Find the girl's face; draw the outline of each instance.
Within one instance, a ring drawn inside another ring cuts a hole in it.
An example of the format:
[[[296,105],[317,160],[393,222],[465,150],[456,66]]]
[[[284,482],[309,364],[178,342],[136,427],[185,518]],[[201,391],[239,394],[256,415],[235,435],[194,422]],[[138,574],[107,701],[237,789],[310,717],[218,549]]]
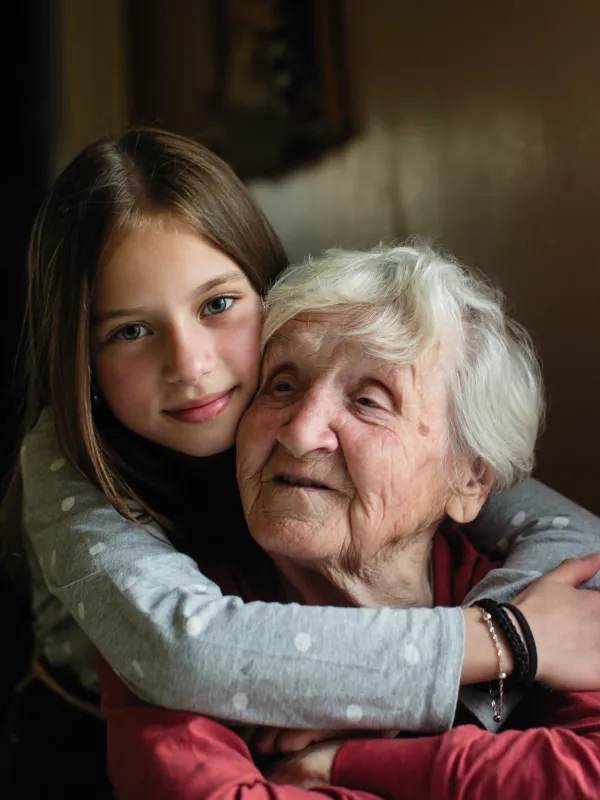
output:
[[[167,219],[161,224],[136,228],[120,239],[99,271],[93,301],[91,340],[95,385],[107,405],[122,424],[151,441],[192,456],[210,456],[232,447],[240,417],[254,394],[258,380],[262,315],[260,298],[236,263],[207,241],[180,223]]]

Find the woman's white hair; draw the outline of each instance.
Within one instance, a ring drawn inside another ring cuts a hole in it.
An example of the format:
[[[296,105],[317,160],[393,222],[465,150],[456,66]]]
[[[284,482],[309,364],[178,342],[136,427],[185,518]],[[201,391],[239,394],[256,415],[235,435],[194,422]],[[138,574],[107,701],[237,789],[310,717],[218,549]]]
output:
[[[483,278],[447,256],[421,243],[404,246],[378,247],[366,253],[333,249],[285,270],[267,294],[263,345],[290,320],[300,315],[326,312],[339,317],[341,336],[355,337],[370,355],[399,364],[413,364],[439,342],[450,342],[456,349],[456,365],[450,374],[449,446],[454,456],[468,456],[481,466],[486,465],[493,470],[495,490],[506,489],[532,472],[535,445],[544,409],[543,388],[540,368],[530,337],[521,326],[505,314],[503,295]]]

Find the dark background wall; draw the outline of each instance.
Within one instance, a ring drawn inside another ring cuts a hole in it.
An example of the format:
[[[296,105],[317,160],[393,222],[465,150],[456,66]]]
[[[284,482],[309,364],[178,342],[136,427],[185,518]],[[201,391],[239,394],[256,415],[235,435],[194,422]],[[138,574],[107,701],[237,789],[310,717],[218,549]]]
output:
[[[362,247],[422,233],[490,274],[509,295],[515,313],[534,335],[543,361],[549,400],[547,427],[540,446],[537,477],[600,514],[597,457],[600,441],[599,393],[600,297],[600,5],[597,0],[505,0],[501,3],[478,3],[467,0],[346,0],[348,68],[359,133],[350,144],[313,166],[271,181],[255,181],[250,185],[294,259],[333,245]],[[8,6],[3,31],[12,46],[1,48],[3,141],[0,175],[2,193],[0,278],[2,282],[0,318],[0,476],[5,476],[14,458],[20,396],[12,378],[23,315],[26,244],[33,216],[53,175],[89,141],[135,122],[170,125],[188,134],[203,130],[203,103],[214,81],[215,45],[208,34],[211,0],[21,0]],[[5,640],[24,641],[27,617],[0,579],[0,604]],[[144,12],[145,24],[131,33],[129,12],[136,7]],[[24,664],[3,662],[13,678]],[[0,681],[0,707],[11,681]]]
[[[533,332],[543,360],[549,395],[548,425],[540,447],[538,476],[598,513],[596,450],[600,444],[599,356],[600,241],[597,232],[600,207],[600,47],[600,6],[596,0],[536,0],[495,3],[398,0],[346,0],[350,82],[360,133],[351,144],[312,167],[296,171],[276,181],[255,181],[251,188],[282,237],[293,259],[331,245],[365,246],[414,233],[426,235],[493,276],[510,296],[516,316]],[[0,320],[3,356],[0,377],[0,467],[8,465],[14,436],[14,394],[10,378],[21,318],[25,244],[32,216],[49,177],[90,140],[135,121],[136,95],[144,85],[144,122],[171,121],[188,133],[202,129],[202,99],[210,90],[214,60],[208,28],[210,0],[147,1],[146,25],[132,37],[126,19],[138,0],[25,0],[13,5],[10,32],[17,58],[5,51],[5,149],[0,168],[3,190],[3,308]]]

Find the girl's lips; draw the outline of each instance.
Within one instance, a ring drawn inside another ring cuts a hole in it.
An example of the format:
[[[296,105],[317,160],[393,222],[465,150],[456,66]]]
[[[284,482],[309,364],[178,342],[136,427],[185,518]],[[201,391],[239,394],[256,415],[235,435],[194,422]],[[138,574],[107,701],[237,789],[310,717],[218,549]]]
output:
[[[178,421],[189,423],[200,423],[212,420],[219,416],[229,404],[233,393],[233,389],[222,395],[215,397],[207,402],[198,400],[198,404],[186,408],[169,410],[165,412]]]

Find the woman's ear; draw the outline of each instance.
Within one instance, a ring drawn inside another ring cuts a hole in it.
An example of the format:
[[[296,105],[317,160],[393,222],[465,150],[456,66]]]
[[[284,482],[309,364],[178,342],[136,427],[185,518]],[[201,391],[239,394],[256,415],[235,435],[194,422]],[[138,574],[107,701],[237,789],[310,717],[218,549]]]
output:
[[[447,502],[445,511],[448,517],[460,524],[471,522],[476,518],[492,490],[494,478],[492,469],[477,458],[473,464],[464,466],[457,474],[458,482],[454,485],[452,493]]]

